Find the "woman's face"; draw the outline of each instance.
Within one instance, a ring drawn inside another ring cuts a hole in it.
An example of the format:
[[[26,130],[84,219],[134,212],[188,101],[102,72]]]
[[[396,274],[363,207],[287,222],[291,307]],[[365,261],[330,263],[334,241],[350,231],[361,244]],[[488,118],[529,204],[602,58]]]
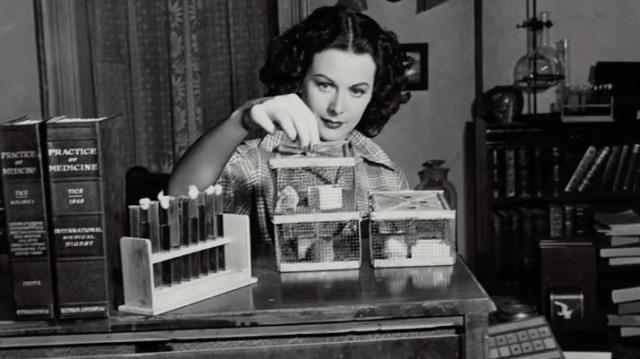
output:
[[[311,65],[306,73],[302,86],[302,99],[307,105],[318,117],[318,127],[321,140],[326,141],[344,140],[347,134],[357,126],[372,97],[376,67],[373,58],[368,54],[355,54],[351,52],[335,49],[327,49],[315,55]]]

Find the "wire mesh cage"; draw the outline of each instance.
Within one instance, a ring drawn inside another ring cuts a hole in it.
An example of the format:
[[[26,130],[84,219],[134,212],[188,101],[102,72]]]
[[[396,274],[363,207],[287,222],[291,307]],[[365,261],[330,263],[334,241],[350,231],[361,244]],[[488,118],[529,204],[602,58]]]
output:
[[[456,232],[455,211],[451,210],[444,198],[443,191],[395,191],[391,192],[377,192],[370,195],[371,212],[369,226],[369,234],[371,249],[371,262],[374,267],[397,267],[443,265],[453,265],[456,260]]]
[[[343,269],[350,269],[359,268],[361,260],[361,249],[360,220],[358,212],[334,214],[336,213],[321,214],[282,216],[274,216],[276,260],[279,271],[285,272]]]
[[[274,215],[286,215],[316,213],[352,212],[356,210],[355,191],[355,160],[349,143],[343,141],[318,144],[308,151],[286,145],[277,148],[269,162],[270,167],[275,175],[275,198]]]

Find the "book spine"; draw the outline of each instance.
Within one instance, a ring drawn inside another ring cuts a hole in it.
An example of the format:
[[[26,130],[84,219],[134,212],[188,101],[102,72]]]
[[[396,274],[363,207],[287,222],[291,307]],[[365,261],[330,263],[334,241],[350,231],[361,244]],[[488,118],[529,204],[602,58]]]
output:
[[[634,184],[636,172],[639,166],[640,154],[640,144],[634,144],[632,148],[628,164],[628,168],[625,174],[625,179],[622,188],[623,191],[632,191]]]
[[[633,236],[612,236],[608,237],[610,242],[609,245],[613,247],[619,246],[630,245],[640,244],[640,237],[639,235],[635,235]]]
[[[562,206],[564,225],[564,236],[570,238],[575,238],[577,233],[575,223],[575,209],[574,205],[570,204],[566,204]]]
[[[565,229],[564,216],[563,206],[559,205],[551,205],[549,208],[549,222],[550,238],[557,238],[564,237],[565,233]]]
[[[630,145],[622,145],[621,151],[614,178],[612,188],[613,191],[618,191],[622,189],[625,173],[626,168],[627,168],[630,155]]]
[[[493,237],[493,272],[496,276],[500,276],[504,269],[503,244],[503,217],[501,213],[493,211],[491,214],[492,221],[491,226]]]
[[[533,151],[533,179],[534,177],[533,186],[533,192],[536,197],[542,197],[545,193],[545,180],[545,174],[543,170],[543,161],[544,163],[543,154],[543,149],[540,147],[535,147]]]
[[[636,256],[626,257],[610,257],[608,260],[609,265],[612,266],[621,266],[632,265],[636,265],[640,264],[640,255]]]
[[[607,326],[640,326],[640,315],[628,315],[622,316],[611,314],[607,314]]]
[[[589,236],[593,231],[593,223],[591,207],[587,204],[576,204],[574,209],[574,213],[575,223],[574,221],[575,235],[577,237],[584,238]]]
[[[595,146],[589,146],[585,152],[574,172],[570,178],[565,188],[565,192],[573,192],[578,188],[578,184],[582,181],[587,172],[589,167],[594,159],[597,151]]]
[[[640,313],[640,301],[632,301],[634,302],[621,303],[617,305],[617,311],[619,315],[633,314]]]
[[[127,213],[125,193],[125,174],[131,160],[127,147],[123,142],[123,116],[115,116],[91,122],[47,123],[47,141],[52,204],[52,223],[56,253],[55,259],[57,275],[58,310],[61,318],[108,317],[123,300],[121,267],[118,244],[125,232]],[[139,219],[147,222],[147,226],[140,229],[140,237],[148,235],[148,217],[144,220],[142,210]]]
[[[640,336],[640,328],[638,327],[620,327],[620,336],[624,338],[627,337],[636,337]]]
[[[578,192],[583,192],[589,188],[595,181],[596,177],[605,164],[605,162],[611,152],[611,148],[609,146],[605,146],[596,153],[595,159],[583,179],[579,184],[577,188]]]
[[[626,288],[612,290],[611,294],[612,302],[615,303],[627,302],[632,301],[636,301],[640,300],[640,287],[630,287]]]
[[[561,180],[562,172],[560,163],[561,161],[560,149],[557,147],[553,147],[551,153],[551,194],[555,197],[559,196],[561,189]]]
[[[613,146],[609,157],[605,167],[600,186],[600,191],[608,191],[612,190],[615,173],[615,170],[619,160],[621,151],[621,146]]]
[[[10,265],[13,284],[14,310],[16,320],[32,320],[51,319],[55,318],[53,284],[51,261],[51,248],[47,207],[48,196],[46,166],[46,156],[42,156],[45,135],[42,123],[32,125],[0,126],[0,165],[2,169],[2,184],[5,206]]]
[[[529,148],[521,148],[517,150],[517,175],[519,194],[520,197],[531,197],[531,162],[530,158],[531,154]]]
[[[523,248],[522,267],[523,274],[525,278],[534,278],[535,270],[535,255],[536,245],[534,235],[534,228],[533,213],[531,209],[523,207],[519,209],[521,213],[522,223],[521,228]]]
[[[505,195],[507,197],[515,197],[516,193],[516,182],[515,153],[515,149],[511,148],[505,150],[505,173],[506,171]]]
[[[505,180],[503,153],[500,149],[495,148],[491,150],[491,164],[492,182],[491,186],[493,198],[500,198],[504,196],[505,185],[504,178]]]
[[[522,214],[517,210],[513,210],[509,212],[511,219],[511,248],[510,257],[513,280],[518,281],[522,278],[524,250],[523,246],[522,229]]]

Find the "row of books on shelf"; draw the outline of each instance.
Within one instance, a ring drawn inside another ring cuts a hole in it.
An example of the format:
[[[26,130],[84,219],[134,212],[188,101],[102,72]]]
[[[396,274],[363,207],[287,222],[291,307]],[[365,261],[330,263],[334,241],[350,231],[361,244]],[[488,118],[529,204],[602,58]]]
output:
[[[608,146],[588,146],[583,152],[573,148],[554,146],[549,147],[545,146],[502,148],[489,148],[491,193],[493,198],[523,198],[551,196],[556,197],[566,193],[621,192],[638,192],[640,188],[640,143]]]
[[[117,279],[118,267],[117,253],[110,248],[124,235],[124,219],[126,215],[125,188],[125,173],[132,159],[130,148],[124,140],[125,126],[122,115],[100,118],[70,118],[60,116],[45,120],[37,120],[24,117],[0,125],[0,163],[5,215],[13,298],[14,318],[20,320],[108,316],[110,303],[121,295],[112,280]]]
[[[490,234],[493,241],[494,272],[499,276],[530,276],[536,273],[536,260],[540,239],[583,238],[590,236],[593,231],[592,208],[586,204],[565,204],[535,207],[519,207],[514,209],[494,210],[491,213]]]

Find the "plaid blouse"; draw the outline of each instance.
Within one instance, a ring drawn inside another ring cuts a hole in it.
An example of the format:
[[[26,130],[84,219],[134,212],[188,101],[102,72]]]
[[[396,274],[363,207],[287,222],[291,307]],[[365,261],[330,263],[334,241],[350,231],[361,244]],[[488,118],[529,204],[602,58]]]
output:
[[[274,192],[274,178],[268,164],[272,151],[281,144],[293,144],[283,131],[278,131],[272,135],[268,134],[261,139],[254,139],[243,142],[235,151],[227,163],[218,181],[222,185],[225,204],[224,212],[239,214],[250,215],[251,233],[253,239],[269,240],[273,238],[273,225],[271,221],[271,214],[273,210]],[[356,162],[355,172],[356,176],[356,189],[357,209],[363,217],[369,213],[368,195],[371,191],[405,190],[410,188],[404,172],[396,164],[392,162],[383,150],[370,139],[354,129],[347,136],[346,140],[350,142],[353,149]]]

